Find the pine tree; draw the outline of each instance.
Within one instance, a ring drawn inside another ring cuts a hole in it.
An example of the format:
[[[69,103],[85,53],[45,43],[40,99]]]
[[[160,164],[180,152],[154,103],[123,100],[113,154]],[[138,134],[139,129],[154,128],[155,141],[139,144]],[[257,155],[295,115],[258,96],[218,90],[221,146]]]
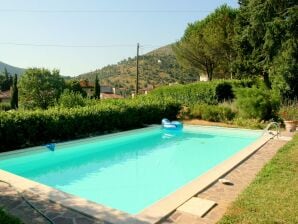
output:
[[[18,94],[17,79],[17,74],[15,74],[13,81],[13,83],[11,91],[11,108],[13,109],[17,109],[18,107]]]
[[[96,74],[94,89],[94,93],[93,97],[96,99],[100,99],[100,87],[98,77]]]

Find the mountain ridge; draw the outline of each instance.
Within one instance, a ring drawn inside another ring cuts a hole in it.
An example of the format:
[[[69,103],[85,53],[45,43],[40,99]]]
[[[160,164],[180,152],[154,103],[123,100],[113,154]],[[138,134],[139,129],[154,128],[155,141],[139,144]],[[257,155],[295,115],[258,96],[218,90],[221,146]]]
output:
[[[139,56],[139,83],[140,89],[149,89],[158,86],[173,83],[187,83],[197,81],[199,78],[198,74],[193,70],[183,68],[177,61],[171,46],[173,45],[169,44]],[[97,74],[101,85],[109,85],[121,90],[119,93],[123,95],[128,95],[135,90],[136,74],[136,57],[128,58],[118,62],[117,64],[108,65],[96,70],[76,76],[75,79],[87,79],[90,81],[94,81]]]
[[[8,64],[1,61],[0,62],[0,73],[3,73],[5,68],[7,69],[8,73],[11,73],[9,74],[13,75],[15,74],[20,75],[24,73],[26,69],[21,68],[14,66]]]

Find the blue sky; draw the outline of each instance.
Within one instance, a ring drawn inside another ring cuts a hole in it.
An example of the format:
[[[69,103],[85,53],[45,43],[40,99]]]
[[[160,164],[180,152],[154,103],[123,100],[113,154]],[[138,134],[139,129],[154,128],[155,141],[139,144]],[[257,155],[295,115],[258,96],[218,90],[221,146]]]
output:
[[[216,8],[225,3],[233,7],[238,7],[237,0],[152,0],[35,0],[0,0],[0,18],[1,24],[0,47],[0,61],[16,66],[25,68],[30,67],[43,67],[51,69],[55,68],[60,69],[61,74],[72,76],[91,71],[109,64],[113,64],[127,57],[132,57],[136,55],[136,46],[138,42],[143,46],[139,53],[145,53],[156,48],[179,40],[183,34],[187,24],[203,18]],[[30,46],[32,45],[43,45],[41,46]]]

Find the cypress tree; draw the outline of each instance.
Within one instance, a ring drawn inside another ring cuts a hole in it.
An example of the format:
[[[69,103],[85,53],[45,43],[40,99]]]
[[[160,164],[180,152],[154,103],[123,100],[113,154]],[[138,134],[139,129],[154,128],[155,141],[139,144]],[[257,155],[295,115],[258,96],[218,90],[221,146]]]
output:
[[[94,93],[93,97],[96,99],[100,99],[100,87],[98,77],[96,74],[94,89]]]
[[[11,108],[13,109],[17,109],[18,107],[18,94],[17,79],[17,74],[14,75],[13,83],[11,91],[12,91],[11,94]]]

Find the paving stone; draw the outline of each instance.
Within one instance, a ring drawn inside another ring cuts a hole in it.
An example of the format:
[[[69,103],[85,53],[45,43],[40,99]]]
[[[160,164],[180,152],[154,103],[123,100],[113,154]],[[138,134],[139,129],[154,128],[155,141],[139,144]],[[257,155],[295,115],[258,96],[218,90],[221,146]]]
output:
[[[54,218],[53,220],[55,224],[73,224],[74,223],[72,218],[60,217],[56,217],[58,218]]]
[[[193,197],[188,201],[178,208],[176,209],[179,211],[183,213],[185,212],[188,213],[201,217],[207,213],[216,203],[214,201]]]
[[[53,218],[57,217],[61,216],[61,213],[55,212],[49,211],[51,212],[46,212],[45,215],[51,219],[55,219]]]
[[[81,217],[79,218],[75,218],[75,224],[93,224],[97,222],[95,220],[89,219],[85,217]]]

